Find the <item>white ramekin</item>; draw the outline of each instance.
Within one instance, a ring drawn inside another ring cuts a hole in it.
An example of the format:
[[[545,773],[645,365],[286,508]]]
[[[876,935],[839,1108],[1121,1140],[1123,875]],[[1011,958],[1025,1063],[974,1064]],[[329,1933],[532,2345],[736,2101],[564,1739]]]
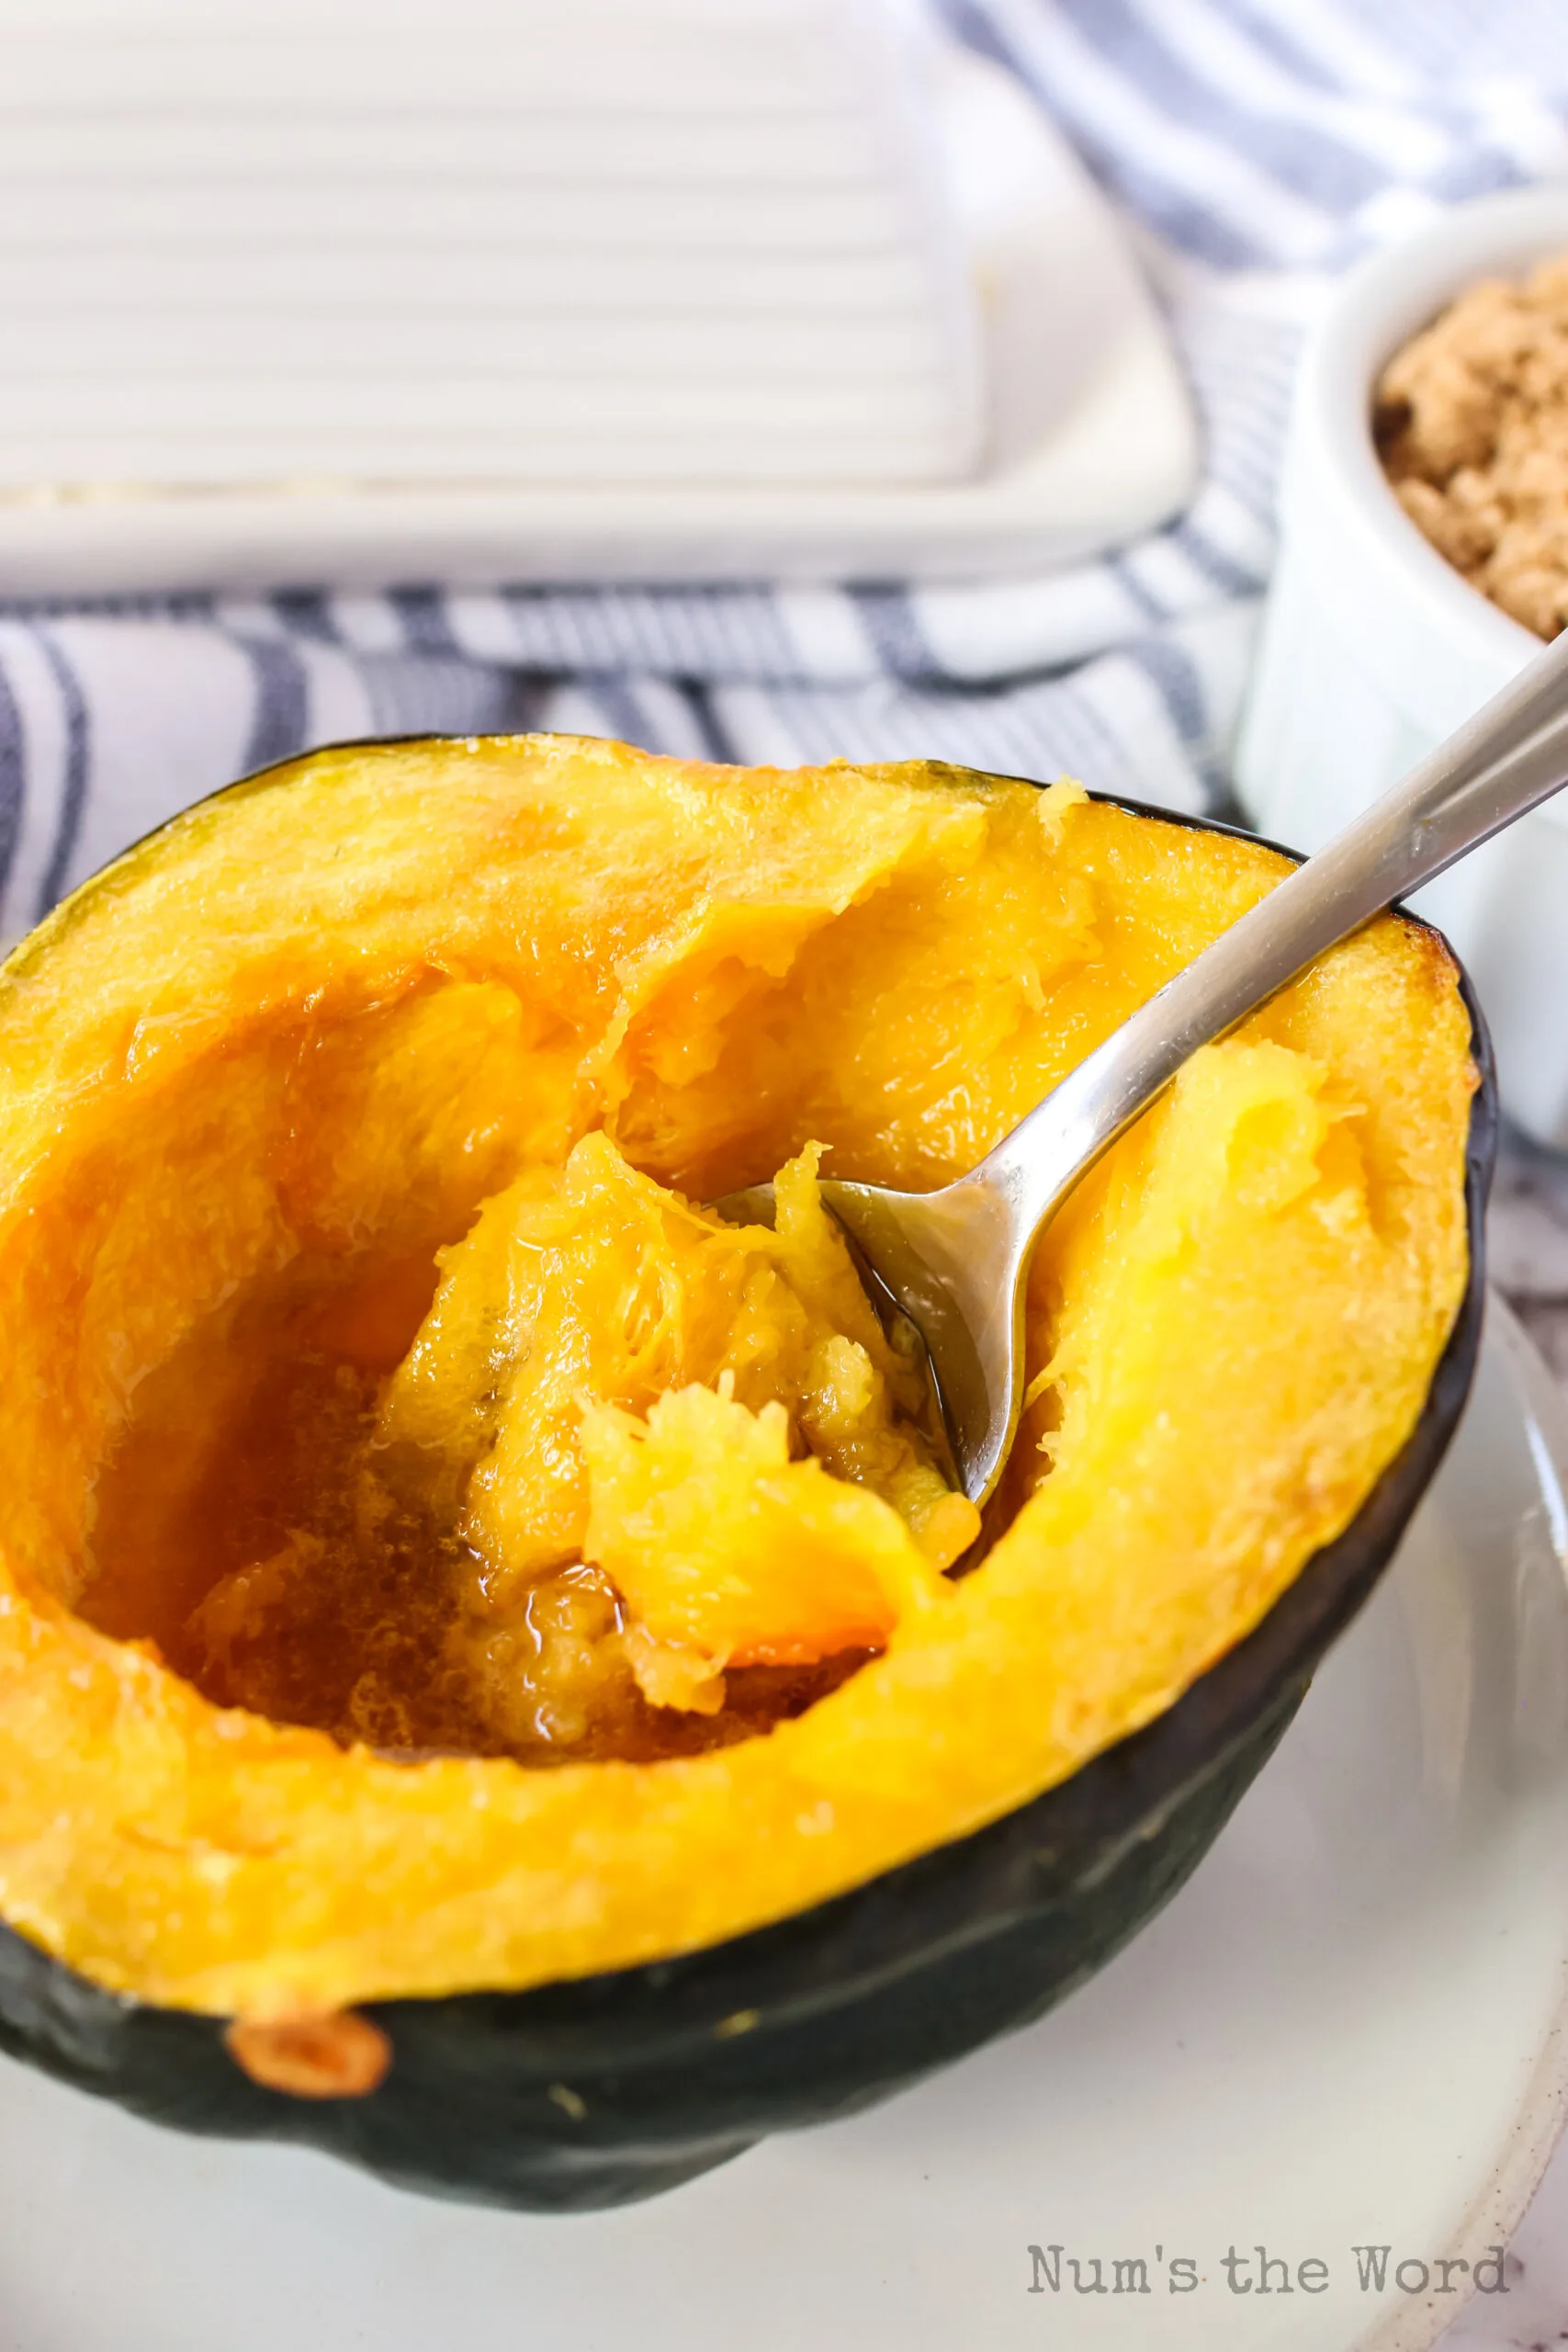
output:
[[[1236,788],[1249,822],[1295,849],[1314,850],[1498,689],[1541,649],[1540,639],[1478,594],[1427,543],[1398,504],[1381,470],[1369,430],[1373,384],[1385,360],[1468,284],[1486,275],[1517,275],[1537,259],[1568,248],[1568,187],[1551,187],[1487,197],[1457,207],[1352,273],[1320,322],[1302,359],[1280,488],[1280,550],[1236,759]],[[1472,975],[1495,1037],[1504,1106],[1537,1141],[1568,1149],[1568,795],[1537,811],[1415,897],[1413,906],[1444,929]]]

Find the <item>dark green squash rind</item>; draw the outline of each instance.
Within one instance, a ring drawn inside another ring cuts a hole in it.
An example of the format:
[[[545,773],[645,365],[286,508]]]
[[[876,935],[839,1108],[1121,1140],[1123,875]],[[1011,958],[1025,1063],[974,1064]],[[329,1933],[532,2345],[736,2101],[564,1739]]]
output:
[[[365,2098],[309,2103],[260,2088],[241,2073],[222,2044],[222,2022],[107,1995],[9,1928],[0,1927],[0,2048],[154,2120],[203,2133],[303,2142],[351,2159],[403,2186],[533,2211],[576,2211],[649,2195],[711,2167],[766,2133],[848,2114],[1050,2008],[1109,1959],[1170,1898],[1196,1867],[1291,1722],[1320,1658],[1370,1595],[1458,1426],[1477,1360],[1484,1303],[1484,1210],[1496,1139],[1496,1087],[1484,1021],[1461,972],[1480,1079],[1468,1133],[1466,1191],[1470,1271],[1465,1297],[1412,1434],[1341,1537],[1316,1553],[1261,1623],[1159,1718],[1013,1814],[813,1909],[743,1937],[666,1962],[535,1989],[378,2003],[367,2009],[390,2037],[394,2061],[382,2087]],[[1136,813],[1224,833],[1236,830],[1122,802]]]

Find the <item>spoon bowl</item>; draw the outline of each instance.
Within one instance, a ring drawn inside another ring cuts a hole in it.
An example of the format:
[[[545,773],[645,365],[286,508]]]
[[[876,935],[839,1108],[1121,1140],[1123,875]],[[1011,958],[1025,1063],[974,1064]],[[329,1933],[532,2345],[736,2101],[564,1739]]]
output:
[[[1021,1405],[1023,1296],[1028,1258],[1004,1193],[986,1178],[985,1164],[940,1190],[921,1194],[822,1177],[821,1196],[845,1232],[861,1278],[886,1325],[905,1324],[905,1347],[923,1359],[956,1486],[979,1505],[992,1492],[1005,1464]],[[769,1182],[730,1193],[711,1204],[728,1222],[773,1226],[774,1188]]]

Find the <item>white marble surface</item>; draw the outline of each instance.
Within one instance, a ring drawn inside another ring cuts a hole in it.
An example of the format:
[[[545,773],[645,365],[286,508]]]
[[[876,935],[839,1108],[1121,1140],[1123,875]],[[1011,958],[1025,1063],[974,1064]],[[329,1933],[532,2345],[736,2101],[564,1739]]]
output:
[[[1491,1274],[1528,1326],[1568,1396],[1568,1159],[1549,1157],[1516,1140],[1505,1144],[1494,1193],[1490,1237]],[[1441,2340],[1441,2352],[1568,2352],[1568,2143],[1565,2138],[1510,2249],[1506,2274],[1506,2294],[1473,2300]]]

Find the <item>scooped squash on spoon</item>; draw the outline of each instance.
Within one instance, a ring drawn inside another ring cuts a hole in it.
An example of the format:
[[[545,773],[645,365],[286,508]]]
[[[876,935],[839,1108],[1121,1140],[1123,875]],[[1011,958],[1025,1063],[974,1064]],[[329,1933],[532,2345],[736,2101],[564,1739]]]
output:
[[[1012,1467],[985,1524],[945,1486],[912,1369],[882,1333],[815,1192],[815,1169],[913,1188],[966,1168],[1077,1059],[1287,870],[1263,845],[1030,785],[928,766],[748,772],[658,759],[597,741],[524,738],[345,748],[311,755],[191,809],[67,901],[0,971],[0,1279],[9,1304],[0,1482],[0,1915],[27,1944],[0,2011],[33,2054],[84,2074],[39,2028],[38,1953],[134,2005],[288,2031],[355,2006],[624,1982],[825,1905],[1015,1815],[1177,1705],[1417,1458],[1427,1473],[1457,1411],[1466,1367],[1431,1401],[1476,1272],[1472,1021],[1437,934],[1391,915],[1335,951],[1224,1044],[1208,1048],[1079,1189],[1040,1248],[1030,1291],[1030,1403]],[[543,2141],[580,2124],[568,2100],[512,2132],[512,2154],[436,2151],[434,2177],[523,2200],[552,2197]],[[778,1232],[721,1226],[702,1203],[782,1170]],[[1361,1551],[1373,1572],[1420,1484],[1405,1473]],[[753,2098],[692,2137],[726,2154],[763,2115]],[[400,2042],[360,2109],[395,2118]],[[337,2143],[408,2175],[365,2122]],[[1275,1734],[1301,1676],[1254,1694]],[[628,2193],[609,2154],[585,2195]]]

